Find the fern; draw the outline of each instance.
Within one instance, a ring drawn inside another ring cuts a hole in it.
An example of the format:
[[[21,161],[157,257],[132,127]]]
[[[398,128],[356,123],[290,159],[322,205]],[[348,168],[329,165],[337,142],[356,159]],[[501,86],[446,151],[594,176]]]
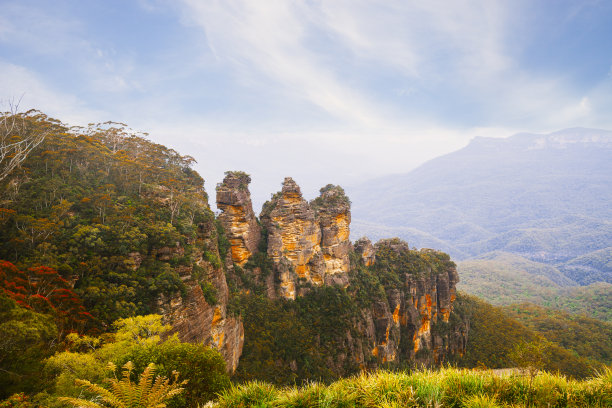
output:
[[[165,377],[158,376],[154,378],[155,366],[152,362],[140,376],[138,383],[132,382],[131,377],[134,366],[129,360],[123,367],[121,380],[114,378],[108,379],[110,390],[86,380],[76,380],[77,384],[83,386],[90,392],[97,396],[91,400],[79,398],[60,397],[59,400],[80,408],[98,408],[102,407],[119,408],[166,408],[166,401],[183,392],[186,381],[178,382],[178,372],[173,371],[174,383]],[[114,370],[115,366],[111,364],[110,367]]]

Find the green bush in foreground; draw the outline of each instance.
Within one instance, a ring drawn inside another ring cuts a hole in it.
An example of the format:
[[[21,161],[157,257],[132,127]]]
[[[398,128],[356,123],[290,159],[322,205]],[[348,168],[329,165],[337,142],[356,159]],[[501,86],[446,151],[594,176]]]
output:
[[[352,378],[342,379],[327,386],[315,382],[302,387],[280,388],[261,382],[251,382],[236,386],[222,393],[215,407],[220,408],[273,407],[294,408],[351,407],[487,407],[612,407],[612,369],[608,368],[596,377],[584,381],[570,380],[565,377],[542,372],[534,378],[530,388],[529,378],[519,374],[497,375],[490,371],[474,371],[463,369],[446,368],[438,371],[395,372],[380,371],[370,374],[362,374]]]

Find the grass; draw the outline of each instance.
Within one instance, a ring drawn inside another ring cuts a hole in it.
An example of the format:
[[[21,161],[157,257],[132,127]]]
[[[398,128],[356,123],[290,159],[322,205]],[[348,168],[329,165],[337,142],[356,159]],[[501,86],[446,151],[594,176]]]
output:
[[[423,370],[411,372],[397,372],[379,371],[339,380],[327,386],[314,382],[302,387],[279,388],[263,382],[252,382],[235,386],[221,394],[214,408],[244,408],[248,407],[271,408],[323,408],[380,407],[386,408],[403,407],[459,408],[530,407],[612,407],[612,368],[607,368],[594,378],[581,381],[569,379],[563,376],[544,372],[536,376],[530,388],[528,378],[517,374],[499,375],[489,371],[477,371],[465,369],[445,368],[438,370]]]

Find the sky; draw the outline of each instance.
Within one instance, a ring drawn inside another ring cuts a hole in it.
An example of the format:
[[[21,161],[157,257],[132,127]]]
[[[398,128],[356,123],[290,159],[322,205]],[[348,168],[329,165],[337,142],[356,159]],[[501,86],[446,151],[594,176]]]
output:
[[[148,133],[150,139],[194,157],[212,198],[215,186],[226,170],[242,170],[252,175],[251,186],[256,212],[270,195],[279,190],[283,177],[292,176],[309,199],[326,183],[348,185],[386,174],[407,172],[430,159],[464,147],[475,136],[506,137],[519,132],[549,132],[571,127],[612,128],[612,0],[455,0],[451,1],[369,0],[0,0],[0,108],[5,111],[11,103],[19,102],[20,110],[35,108],[72,126],[109,120],[127,123],[133,129]]]

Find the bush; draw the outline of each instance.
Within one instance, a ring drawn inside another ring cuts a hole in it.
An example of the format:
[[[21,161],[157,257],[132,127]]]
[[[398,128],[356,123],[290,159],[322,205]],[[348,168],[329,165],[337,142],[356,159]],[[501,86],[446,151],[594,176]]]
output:
[[[185,387],[185,393],[177,398],[171,406],[181,406],[196,407],[216,397],[217,393],[229,387],[230,381],[226,371],[225,362],[222,357],[217,351],[199,344],[183,343],[172,339],[165,342],[146,347],[135,348],[129,353],[116,362],[118,366],[124,364],[128,361],[133,361],[135,373],[141,373],[150,363],[154,363],[157,368],[157,374],[167,377],[171,377],[173,371],[178,371],[182,380],[189,380]]]

